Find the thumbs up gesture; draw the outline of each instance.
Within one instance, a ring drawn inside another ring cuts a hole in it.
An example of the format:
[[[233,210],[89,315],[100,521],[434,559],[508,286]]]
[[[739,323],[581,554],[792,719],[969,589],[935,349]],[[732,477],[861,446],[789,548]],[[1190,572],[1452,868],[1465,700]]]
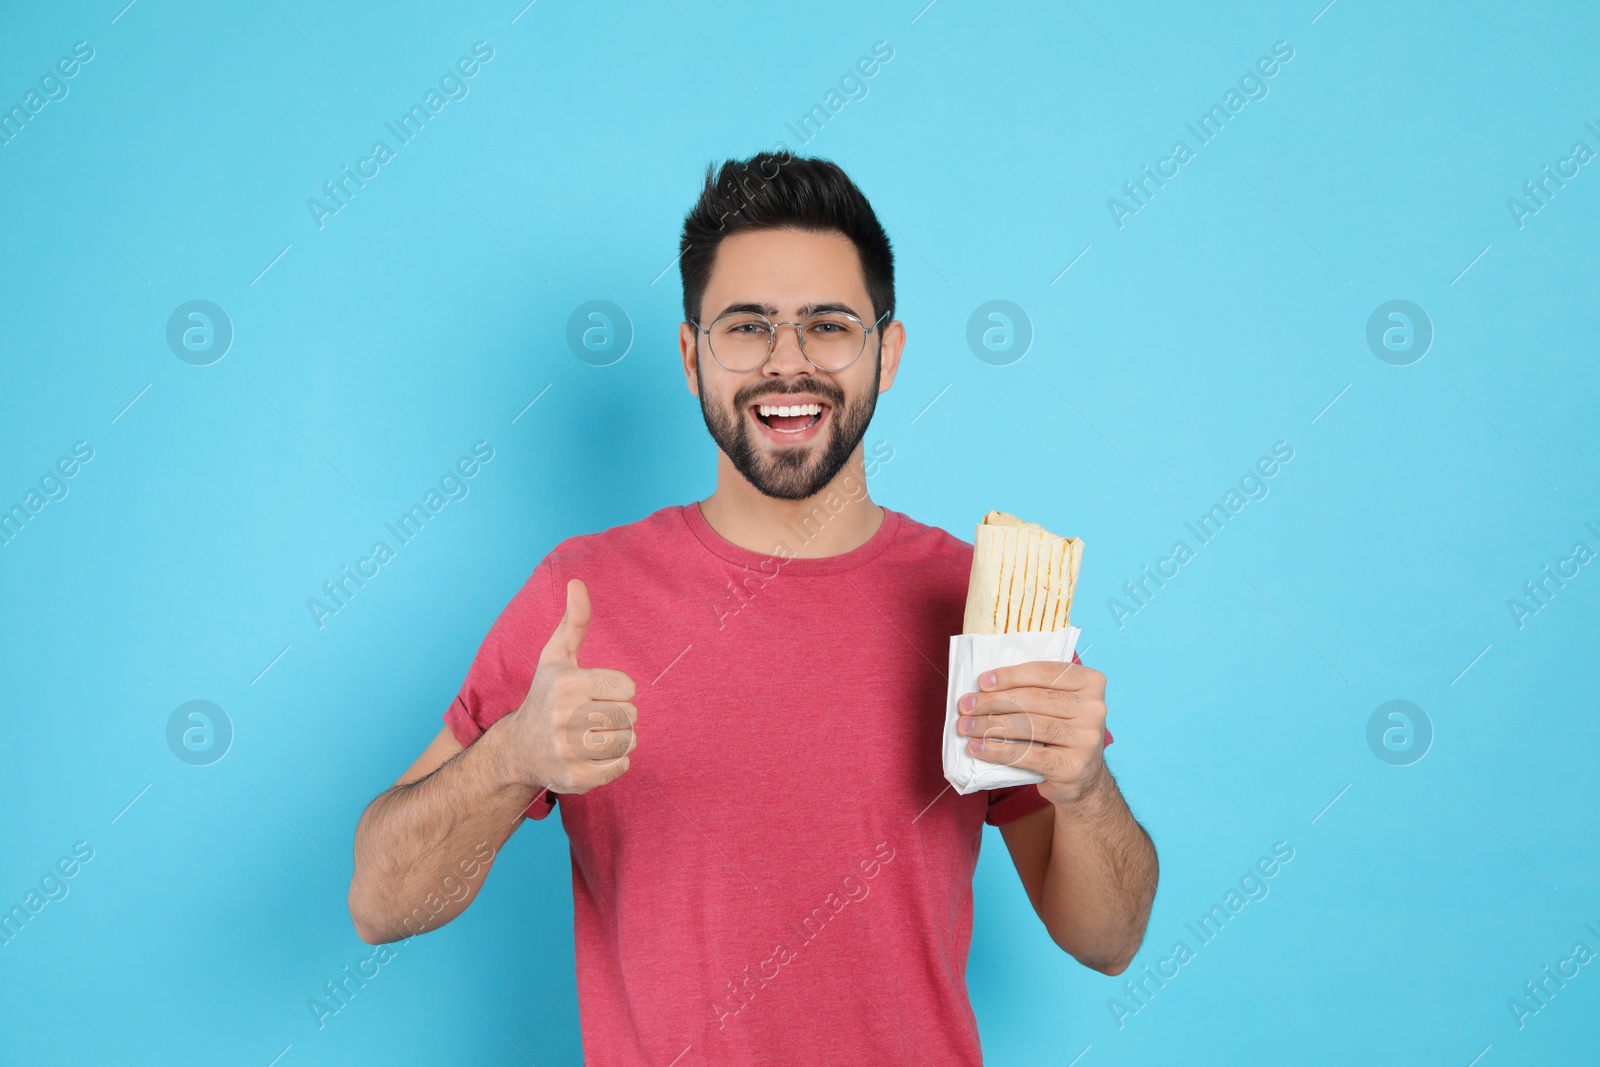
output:
[[[591,604],[584,582],[574,578],[567,583],[565,612],[541,653],[530,690],[514,717],[520,743],[515,746],[522,763],[516,777],[557,793],[580,794],[619,778],[629,767],[628,754],[636,746],[637,707],[631,702],[637,691],[634,681],[622,671],[579,666],[579,651],[591,619]]]

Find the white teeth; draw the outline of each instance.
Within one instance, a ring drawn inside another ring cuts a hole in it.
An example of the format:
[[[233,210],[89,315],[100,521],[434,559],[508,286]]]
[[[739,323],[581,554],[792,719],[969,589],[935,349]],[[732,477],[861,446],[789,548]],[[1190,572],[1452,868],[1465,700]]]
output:
[[[764,404],[758,406],[758,414],[765,416],[777,416],[820,415],[822,411],[822,405],[813,403],[800,405],[776,405]]]

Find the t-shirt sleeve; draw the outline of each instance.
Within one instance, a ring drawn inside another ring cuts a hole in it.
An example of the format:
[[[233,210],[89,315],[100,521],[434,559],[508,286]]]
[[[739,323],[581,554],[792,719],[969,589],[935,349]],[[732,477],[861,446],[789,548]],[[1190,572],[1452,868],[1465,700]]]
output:
[[[988,790],[989,802],[985,820],[990,825],[1001,826],[1039,810],[1051,804],[1033,784]],[[1108,728],[1104,734],[1104,745],[1109,746],[1114,740]],[[1075,651],[1072,662],[1082,663]]]
[[[999,827],[1049,806],[1050,802],[1040,793],[1034,784],[987,790],[989,802],[984,822]]]
[[[496,619],[479,648],[460,691],[444,715],[444,721],[464,749],[476,741],[496,721],[520,707],[532,683],[538,656],[564,611],[564,588],[557,576],[553,556],[546,556]],[[525,811],[527,818],[542,819],[552,811],[558,794],[542,788]]]

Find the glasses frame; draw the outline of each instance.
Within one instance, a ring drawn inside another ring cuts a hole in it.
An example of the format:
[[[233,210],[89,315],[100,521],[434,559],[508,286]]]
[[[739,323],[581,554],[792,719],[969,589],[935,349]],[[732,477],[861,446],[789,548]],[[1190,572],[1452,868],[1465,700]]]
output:
[[[712,325],[729,315],[753,315],[769,325],[768,352],[765,358],[754,367],[743,370],[731,369],[718,357],[710,340],[710,329],[691,319],[687,321],[696,329],[696,343],[701,335],[707,336],[707,347],[717,364],[732,373],[750,373],[761,370],[772,357],[776,348],[778,328],[786,325],[795,327],[803,357],[816,369],[825,373],[839,373],[854,365],[865,351],[868,335],[878,333],[881,339],[880,326],[891,311],[886,310],[869,326],[857,316],[848,312],[821,312],[799,321],[774,322],[762,314],[750,312],[727,312],[713,320]],[[812,360],[807,350],[803,327],[804,322],[818,315],[843,315],[863,326],[862,349],[841,368],[824,368]]]

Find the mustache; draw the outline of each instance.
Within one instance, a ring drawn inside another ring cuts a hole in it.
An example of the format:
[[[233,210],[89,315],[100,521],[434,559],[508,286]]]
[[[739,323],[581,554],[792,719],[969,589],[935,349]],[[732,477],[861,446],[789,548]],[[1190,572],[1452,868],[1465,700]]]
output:
[[[735,408],[742,408],[759,400],[771,397],[791,396],[809,393],[822,396],[834,407],[843,407],[843,391],[834,385],[818,381],[813,383],[798,383],[800,387],[788,389],[754,386],[736,395],[734,402]]]

